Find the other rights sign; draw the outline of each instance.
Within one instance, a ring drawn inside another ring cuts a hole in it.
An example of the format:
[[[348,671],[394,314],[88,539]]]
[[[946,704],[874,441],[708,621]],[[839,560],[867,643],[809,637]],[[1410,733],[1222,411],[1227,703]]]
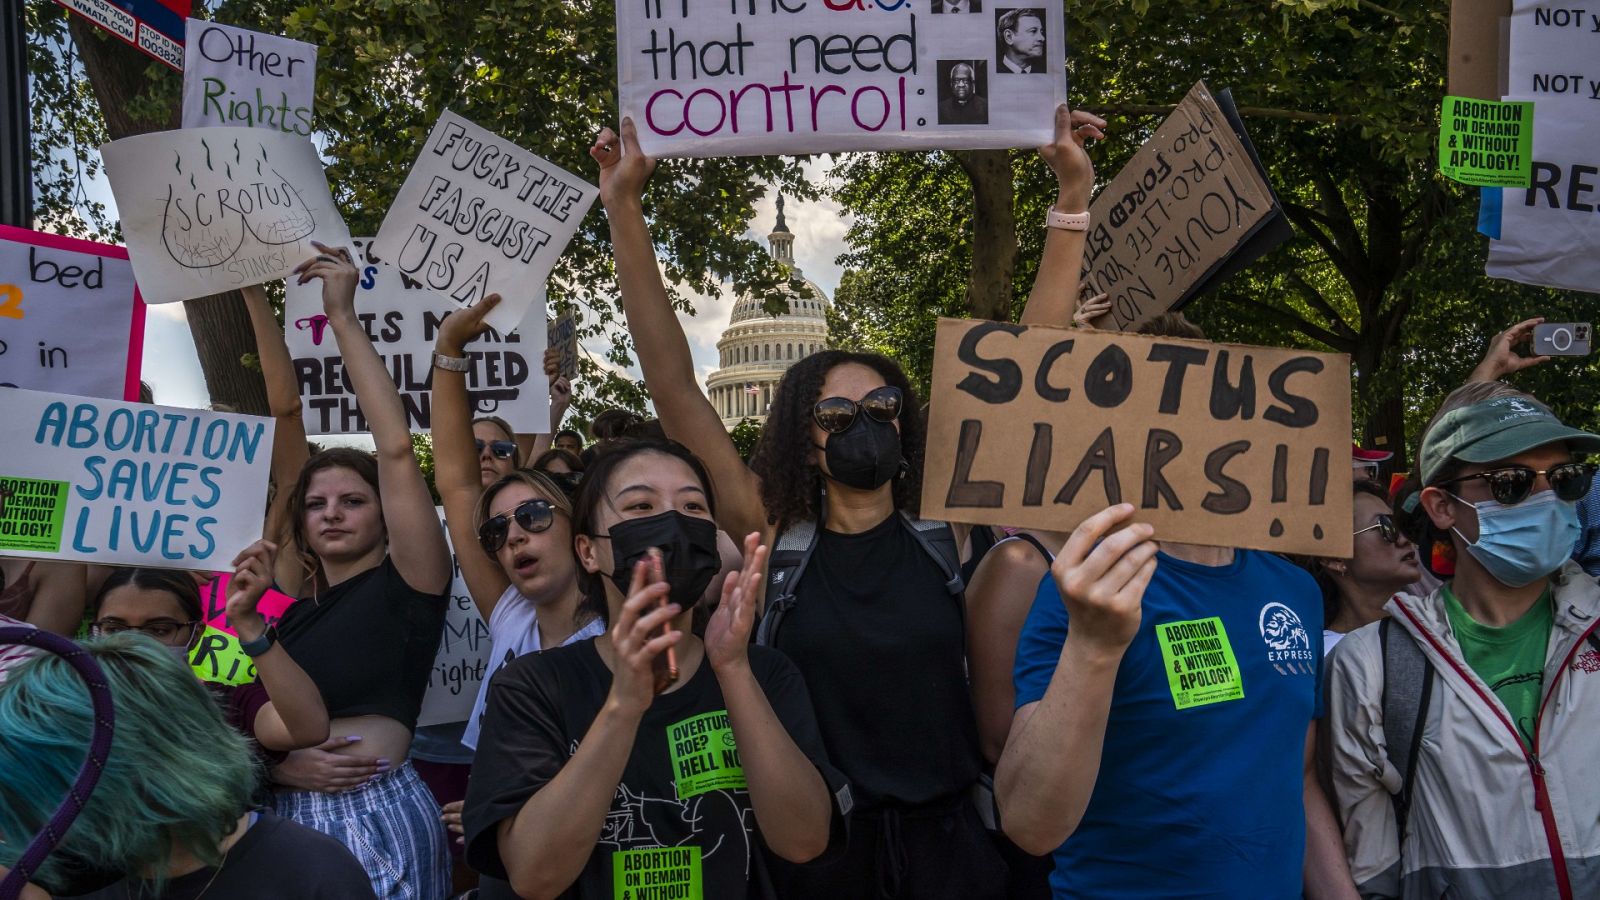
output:
[[[186,25],[185,61],[182,118],[182,128],[237,126],[264,128],[310,137],[312,129],[317,47],[305,42],[190,17]]]

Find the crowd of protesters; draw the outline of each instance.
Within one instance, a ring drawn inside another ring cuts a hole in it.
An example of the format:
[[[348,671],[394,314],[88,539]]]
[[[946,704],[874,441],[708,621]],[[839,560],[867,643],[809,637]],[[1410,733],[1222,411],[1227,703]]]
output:
[[[464,363],[498,297],[448,317],[437,337],[432,386],[434,478],[463,581],[488,629],[490,670],[465,722],[417,726],[445,617],[453,564],[396,390],[354,309],[358,272],[345,249],[324,247],[294,277],[322,284],[324,311],[377,449],[310,448],[291,361],[263,291],[245,291],[276,426],[272,497],[260,540],[233,561],[225,614],[258,678],[235,688],[203,685],[185,665],[203,626],[200,579],[184,572],[0,559],[0,620],[76,637],[103,669],[117,709],[115,741],[99,785],[23,896],[119,898],[864,898],[1600,898],[1600,704],[1600,545],[1600,499],[1589,492],[1600,442],[1500,379],[1544,360],[1522,353],[1536,320],[1510,327],[1415,439],[1415,469],[1387,474],[1390,452],[1352,447],[1353,556],[1291,560],[1265,551],[1168,542],[1124,503],[1092,514],[1071,531],[960,528],[919,518],[925,410],[904,370],[884,356],[828,350],[800,359],[777,386],[758,447],[743,459],[698,385],[689,345],[661,279],[643,196],[653,169],[627,120],[592,146],[624,310],[658,421],[611,410],[582,433],[560,427],[571,385],[554,381],[551,432],[524,436],[496,418],[473,418]],[[95,723],[90,694],[64,659],[0,645],[0,864],[13,865],[72,784]],[[1086,148],[1106,122],[1062,107],[1045,157],[1069,225],[1050,228],[1022,323],[1089,326],[1107,302],[1077,302],[1093,170]],[[1236,689],[1222,702],[1186,703],[1168,681],[1167,644],[1175,632],[1221,638]],[[1200,329],[1175,312],[1143,326],[1144,333],[1205,340]],[[256,607],[269,586],[298,599],[272,628]],[[1246,652],[1270,628],[1280,654]]]

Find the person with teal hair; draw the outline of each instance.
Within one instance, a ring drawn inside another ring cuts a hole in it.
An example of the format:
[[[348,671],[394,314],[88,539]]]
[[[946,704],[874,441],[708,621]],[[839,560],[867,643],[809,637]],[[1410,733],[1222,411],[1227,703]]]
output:
[[[102,900],[175,898],[373,898],[367,874],[340,842],[251,805],[256,763],[246,738],[228,726],[204,687],[179,659],[150,637],[121,633],[83,643],[104,672],[116,707],[115,732],[108,760],[95,790],[58,847],[33,877],[37,886],[57,896],[78,896]],[[94,726],[90,692],[65,659],[42,655],[13,670],[0,700],[0,867],[14,865],[32,836],[48,822],[77,775]]]

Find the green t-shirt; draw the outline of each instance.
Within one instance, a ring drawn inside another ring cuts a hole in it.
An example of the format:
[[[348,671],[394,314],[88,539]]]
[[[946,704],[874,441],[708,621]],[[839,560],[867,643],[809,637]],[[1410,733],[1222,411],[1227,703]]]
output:
[[[1525,744],[1530,747],[1542,695],[1543,676],[1549,637],[1553,627],[1552,594],[1547,590],[1520,619],[1504,627],[1490,627],[1477,622],[1462,607],[1448,584],[1442,588],[1447,615],[1466,662],[1491,689],[1509,711]]]

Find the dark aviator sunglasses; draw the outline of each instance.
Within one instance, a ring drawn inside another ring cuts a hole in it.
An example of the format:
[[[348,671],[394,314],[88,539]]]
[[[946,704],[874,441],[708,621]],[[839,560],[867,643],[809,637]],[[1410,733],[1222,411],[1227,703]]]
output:
[[[480,526],[478,533],[480,544],[487,553],[494,555],[505,546],[509,535],[510,522],[514,519],[519,527],[527,533],[539,533],[550,529],[554,519],[554,509],[548,501],[541,499],[531,499],[523,502],[510,512],[491,517]]]
[[[515,441],[505,440],[498,440],[486,442],[480,439],[475,439],[475,445],[477,452],[481,454],[487,445],[493,456],[498,459],[509,459],[514,457],[517,451],[517,445]]]

